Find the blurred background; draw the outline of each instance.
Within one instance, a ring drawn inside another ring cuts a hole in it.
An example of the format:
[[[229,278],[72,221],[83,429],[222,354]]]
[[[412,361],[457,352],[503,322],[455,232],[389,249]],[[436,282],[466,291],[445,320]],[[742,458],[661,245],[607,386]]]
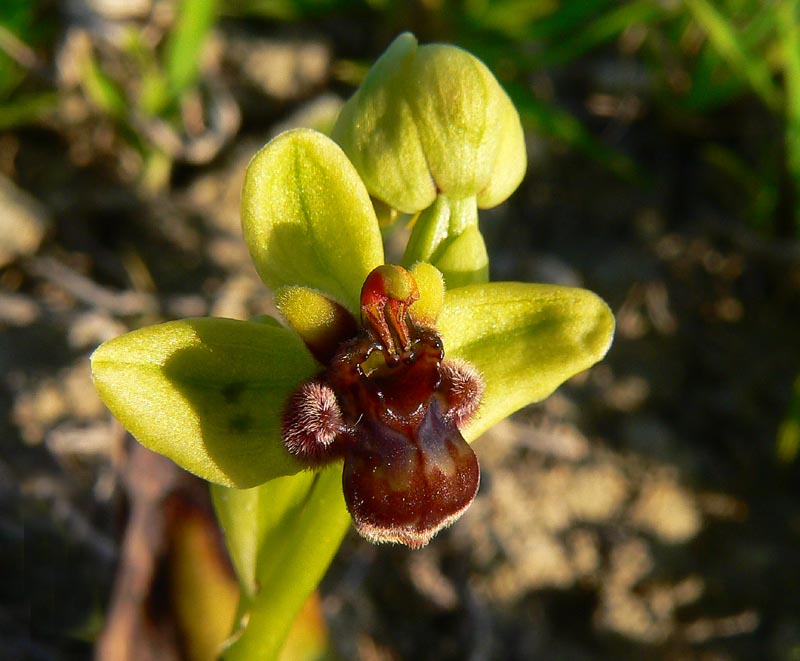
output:
[[[566,384],[547,401],[523,410],[475,443],[484,476],[480,494],[466,516],[422,551],[368,545],[351,532],[319,591],[298,620],[285,659],[704,659],[800,659],[800,19],[796,0],[5,0],[0,7],[0,408],[0,657],[11,659],[85,659],[206,659],[227,630],[237,595],[202,484],[138,446],[104,410],[89,381],[88,356],[100,342],[136,327],[184,316],[209,315],[243,318],[273,310],[240,236],[238,202],[246,162],[271,136],[290,126],[330,127],[340,105],[398,32],[411,29],[422,42],[447,41],[465,47],[488,64],[517,105],[527,132],[529,167],[525,182],[506,204],[481,216],[494,278],[581,285],[602,294],[618,316],[617,338],[605,361]]]

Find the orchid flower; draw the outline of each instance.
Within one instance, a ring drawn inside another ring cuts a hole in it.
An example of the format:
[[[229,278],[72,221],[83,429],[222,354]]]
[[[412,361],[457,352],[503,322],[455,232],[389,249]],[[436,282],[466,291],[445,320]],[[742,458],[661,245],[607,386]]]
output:
[[[310,129],[294,129],[279,135],[256,154],[248,167],[241,201],[244,238],[261,279],[273,292],[282,319],[263,317],[250,321],[214,318],[182,319],[136,330],[102,344],[91,357],[94,384],[109,409],[140,443],[211,483],[215,505],[241,585],[240,628],[228,650],[230,658],[267,658],[278,649],[291,619],[323,574],[352,519],[358,532],[370,540],[419,547],[460,516],[474,498],[479,486],[479,462],[469,444],[494,424],[528,404],[545,398],[567,379],[601,359],[610,346],[615,320],[607,305],[591,291],[563,286],[507,282],[458,285],[459,277],[447,278],[426,260],[402,265],[385,264],[381,233],[368,188],[343,150],[334,141]],[[450,274],[459,271],[458,244],[448,244]],[[495,191],[488,175],[481,180],[484,191]],[[475,190],[467,198],[482,199]]]

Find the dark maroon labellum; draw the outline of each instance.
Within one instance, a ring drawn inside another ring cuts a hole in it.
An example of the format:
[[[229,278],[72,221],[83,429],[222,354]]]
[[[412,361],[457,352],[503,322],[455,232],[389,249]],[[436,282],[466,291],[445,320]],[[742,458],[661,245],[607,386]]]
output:
[[[288,451],[312,466],[339,458],[344,458],[343,489],[346,503],[359,532],[372,542],[398,542],[413,548],[424,547],[437,532],[457,519],[474,499],[481,479],[477,458],[458,430],[475,414],[483,391],[483,380],[472,366],[462,361],[445,361],[442,341],[433,330],[416,326],[408,315],[408,307],[419,297],[412,275],[399,267],[386,265],[372,272],[362,291],[362,315],[365,329],[362,334],[343,344],[320,376],[303,386],[291,398],[284,419],[284,440]]]

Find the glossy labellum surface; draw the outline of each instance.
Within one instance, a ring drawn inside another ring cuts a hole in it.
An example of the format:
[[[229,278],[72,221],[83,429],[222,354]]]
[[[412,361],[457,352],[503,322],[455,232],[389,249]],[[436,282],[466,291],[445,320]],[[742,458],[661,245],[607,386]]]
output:
[[[426,545],[437,532],[460,516],[474,498],[481,480],[477,458],[458,430],[475,414],[483,391],[483,381],[475,369],[463,361],[445,361],[443,343],[434,330],[416,324],[408,309],[420,296],[413,276],[403,268],[386,264],[374,270],[365,281],[361,296],[363,332],[342,344],[322,374],[297,389],[285,412],[283,428],[284,442],[289,452],[312,466],[343,457],[343,488],[345,501],[359,532],[370,541],[401,543],[414,548]]]

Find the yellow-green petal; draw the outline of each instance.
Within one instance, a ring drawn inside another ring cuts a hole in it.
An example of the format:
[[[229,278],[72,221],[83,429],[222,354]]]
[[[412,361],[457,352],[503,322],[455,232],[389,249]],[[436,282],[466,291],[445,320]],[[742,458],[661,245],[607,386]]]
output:
[[[349,160],[334,142],[322,134],[309,129],[294,129],[279,135],[257,153],[248,166],[242,193],[242,222],[245,239],[258,271],[265,283],[274,290],[284,286],[299,285],[327,292],[353,312],[358,312],[360,288],[368,273],[383,261],[383,249],[379,227],[367,190]]]
[[[551,285],[512,283],[492,283],[455,289],[446,291],[444,308],[437,323],[448,357],[459,357],[471,362],[482,374],[486,382],[486,391],[478,414],[463,432],[466,439],[471,441],[494,424],[526,405],[545,398],[567,379],[591,366],[602,358],[610,347],[614,330],[614,316],[604,301],[589,290]]]
[[[426,262],[418,262],[409,270],[417,283],[420,295],[419,299],[410,306],[409,313],[415,322],[426,327],[434,327],[443,306],[445,287],[443,275],[438,269]]]
[[[276,290],[274,298],[276,306],[294,331],[298,333],[317,360],[322,363],[327,363],[333,356],[341,343],[355,336],[359,330],[358,322],[344,307],[316,290],[298,286],[290,286]]]
[[[105,343],[96,350],[91,358],[93,381],[104,403],[136,439],[147,447],[168,457],[187,470],[211,482],[242,488],[254,486],[273,477],[295,473],[302,468],[288,454],[281,443],[280,420],[285,401],[293,389],[320,369],[297,335],[283,327],[226,319],[197,318],[170,322],[133,331]]]

